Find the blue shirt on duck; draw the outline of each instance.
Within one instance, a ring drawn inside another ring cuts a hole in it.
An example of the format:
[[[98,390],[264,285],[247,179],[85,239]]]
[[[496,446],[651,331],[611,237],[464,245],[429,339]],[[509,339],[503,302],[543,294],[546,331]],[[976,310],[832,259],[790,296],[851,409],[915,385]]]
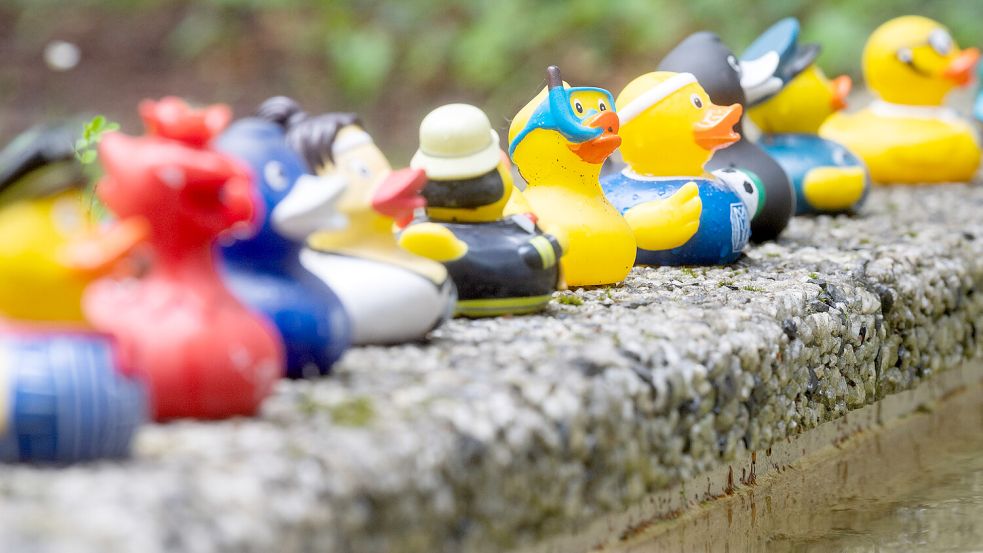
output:
[[[738,259],[750,236],[750,218],[747,207],[738,194],[728,185],[713,178],[699,177],[650,177],[639,175],[627,168],[621,172],[609,175],[602,179],[602,188],[609,201],[623,214],[633,207],[651,201],[663,200],[671,196],[687,183],[694,182],[698,186],[702,208],[697,232],[683,245],[672,249],[655,251],[639,248],[635,265],[713,265],[730,263]]]

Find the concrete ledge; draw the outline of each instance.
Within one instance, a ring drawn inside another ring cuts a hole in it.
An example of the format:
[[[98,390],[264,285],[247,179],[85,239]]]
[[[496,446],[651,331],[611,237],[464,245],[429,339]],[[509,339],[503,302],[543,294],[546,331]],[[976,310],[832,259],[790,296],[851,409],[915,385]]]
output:
[[[957,186],[875,190],[862,217],[797,219],[780,243],[750,248],[745,259],[727,268],[636,268],[625,286],[562,293],[543,316],[452,322],[428,344],[355,350],[346,356],[336,378],[313,382],[284,382],[260,419],[211,424],[183,423],[152,427],[142,433],[134,461],[58,470],[0,467],[0,550],[21,552],[184,551],[396,551],[405,552],[498,551],[542,546],[554,551],[586,550],[600,542],[585,540],[550,549],[550,541],[579,532],[597,521],[623,520],[611,535],[681,507],[672,503],[627,520],[606,518],[641,508],[657,493],[729,466],[799,434],[902,391],[916,389],[980,356],[977,328],[983,321],[983,299],[975,292],[983,281],[983,189]],[[705,478],[692,496],[700,500]]]

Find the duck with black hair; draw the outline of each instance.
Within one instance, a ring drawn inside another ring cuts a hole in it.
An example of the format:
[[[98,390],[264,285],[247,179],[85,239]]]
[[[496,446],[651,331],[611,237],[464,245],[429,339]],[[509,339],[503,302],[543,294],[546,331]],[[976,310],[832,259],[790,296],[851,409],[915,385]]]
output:
[[[412,254],[400,248],[394,234],[394,223],[405,225],[424,201],[419,193],[426,182],[422,171],[411,169],[394,171],[354,113],[328,113],[312,116],[304,112],[290,98],[278,97],[264,102],[259,114],[285,126],[287,141],[302,157],[322,182],[321,191],[337,190],[329,209],[308,220],[303,232],[309,232],[308,244],[301,254],[301,263],[334,291],[351,317],[353,342],[357,344],[391,344],[420,340],[451,316],[457,292],[447,271],[441,264]],[[298,210],[318,202],[315,190],[298,206]]]

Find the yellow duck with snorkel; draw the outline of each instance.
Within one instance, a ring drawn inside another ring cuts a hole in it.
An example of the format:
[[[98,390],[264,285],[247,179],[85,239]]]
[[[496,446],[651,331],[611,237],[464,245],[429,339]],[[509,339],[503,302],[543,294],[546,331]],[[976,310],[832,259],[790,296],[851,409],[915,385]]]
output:
[[[946,95],[954,88],[968,84],[980,54],[976,48],[959,49],[947,29],[937,22],[921,16],[903,16],[884,23],[869,38],[863,53],[863,71],[868,87],[879,97],[869,107],[854,114],[835,114],[822,125],[819,135],[841,143],[864,160],[874,181],[916,184],[970,180],[980,164],[980,148],[974,128],[949,108],[943,106]]]
[[[607,90],[591,87],[571,87],[561,79],[558,67],[547,68],[548,86],[520,110],[511,123],[509,134],[509,153],[519,172],[528,184],[524,196],[544,228],[564,234],[569,248],[561,263],[566,283],[570,286],[613,284],[624,280],[634,263],[636,246],[632,229],[605,197],[599,185],[601,165],[620,144],[618,116],[615,112],[613,96]]]

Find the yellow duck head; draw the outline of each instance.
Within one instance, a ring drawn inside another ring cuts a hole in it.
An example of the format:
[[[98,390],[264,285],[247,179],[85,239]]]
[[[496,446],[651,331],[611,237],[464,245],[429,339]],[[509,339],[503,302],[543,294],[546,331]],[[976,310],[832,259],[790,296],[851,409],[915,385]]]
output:
[[[742,105],[719,106],[715,105],[693,75],[688,73],[653,72],[641,76],[629,83],[616,99],[622,122],[621,134],[623,141],[621,148],[624,160],[637,173],[650,176],[698,176],[704,173],[703,167],[716,150],[729,146],[741,138],[732,128],[741,119]]]
[[[509,133],[510,155],[521,175],[533,186],[546,182],[571,183],[580,182],[596,188],[602,163],[622,142],[618,134],[620,122],[613,108],[613,98],[607,90],[591,87],[572,87],[560,78],[559,70],[552,65],[548,70],[548,86],[520,110],[511,123]]]
[[[298,120],[288,130],[288,140],[302,155],[317,175],[339,189],[339,197],[331,204],[332,212],[323,218],[309,241],[322,247],[360,242],[365,243],[375,240],[379,244],[394,245],[393,224],[404,225],[412,218],[414,210],[423,207],[425,201],[419,194],[425,182],[422,171],[408,170],[393,171],[389,162],[353,113],[327,113]]]
[[[830,80],[819,67],[813,64],[795,77],[775,95],[750,108],[748,114],[757,127],[764,133],[793,133],[816,134],[819,128],[828,117],[846,106],[846,99],[852,87],[852,82],[849,76],[843,75]]]
[[[423,190],[427,205],[427,216],[434,220],[476,223],[489,222],[501,219],[514,193],[514,186],[508,159],[500,149],[498,133],[493,130],[486,114],[480,109],[469,104],[455,103],[439,107],[429,113],[420,124],[420,145],[411,162],[411,166],[425,171],[428,181]]]
[[[82,323],[81,297],[86,285],[101,276],[143,238],[146,228],[126,225],[119,230],[96,239],[90,208],[82,192],[85,180],[74,158],[74,134],[66,127],[37,127],[22,135],[0,153],[0,318],[14,321],[71,324]]]
[[[878,27],[868,40],[863,53],[863,71],[868,86],[884,101],[901,104],[934,106],[942,104],[946,95],[954,88],[968,84],[980,55],[976,48],[960,49],[955,43],[947,29],[938,22],[919,16],[903,16],[891,20]]]

